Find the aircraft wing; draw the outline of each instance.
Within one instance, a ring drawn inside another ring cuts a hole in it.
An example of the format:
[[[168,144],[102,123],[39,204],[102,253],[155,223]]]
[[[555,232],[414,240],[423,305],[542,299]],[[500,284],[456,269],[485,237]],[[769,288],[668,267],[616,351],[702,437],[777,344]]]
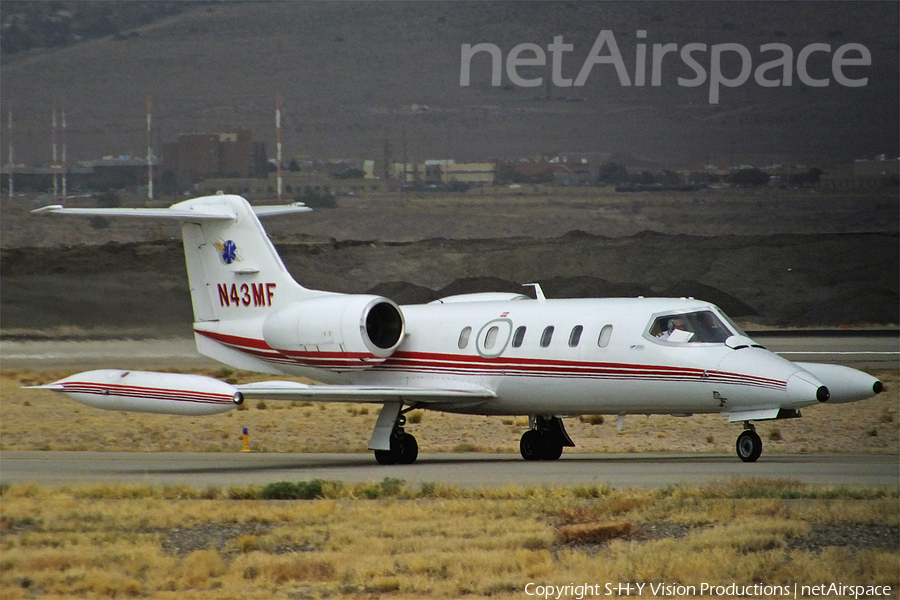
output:
[[[395,426],[405,404],[418,405],[426,404],[441,405],[452,405],[457,408],[477,406],[485,403],[496,397],[495,393],[485,388],[475,387],[463,389],[378,386],[334,385],[310,385],[286,381],[269,381],[236,386],[235,402],[253,398],[280,400],[299,400],[368,403],[376,403],[382,406],[368,445],[371,450],[389,451],[392,447],[391,440]]]
[[[270,381],[235,386],[238,392],[246,399],[298,400],[385,404],[389,402],[436,404],[472,405],[481,404],[496,397],[495,393],[488,389],[479,387],[465,388],[439,388],[341,385],[310,385],[287,381]]]

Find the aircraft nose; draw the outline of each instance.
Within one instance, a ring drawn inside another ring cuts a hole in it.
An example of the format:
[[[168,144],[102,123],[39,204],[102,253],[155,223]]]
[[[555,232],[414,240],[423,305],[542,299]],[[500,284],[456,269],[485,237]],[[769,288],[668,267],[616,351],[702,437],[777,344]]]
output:
[[[828,401],[831,395],[828,387],[810,373],[801,371],[792,375],[787,382],[787,393],[792,402],[801,403],[809,403],[813,401],[824,402]]]

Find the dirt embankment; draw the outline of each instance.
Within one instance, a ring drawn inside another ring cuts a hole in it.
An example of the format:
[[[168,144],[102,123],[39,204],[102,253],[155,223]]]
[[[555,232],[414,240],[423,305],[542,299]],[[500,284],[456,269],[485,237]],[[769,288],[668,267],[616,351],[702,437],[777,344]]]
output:
[[[900,292],[897,192],[889,189],[825,193],[807,190],[704,190],[695,192],[619,194],[604,188],[533,187],[516,190],[483,187],[466,194],[403,194],[339,199],[337,208],[310,212],[298,217],[265,219],[264,224],[293,276],[306,287],[344,292],[382,294],[400,303],[424,302],[452,294],[482,291],[529,292],[521,284],[539,281],[548,297],[691,296],[715,302],[733,317],[749,324],[798,327],[897,323]],[[132,219],[90,219],[30,214],[40,199],[2,199],[0,270],[2,335],[87,335],[180,336],[190,334],[192,315],[179,229]],[[92,199],[72,199],[70,206],[94,206]]]
[[[354,293],[380,293],[400,303],[426,302],[450,294],[483,291],[529,292],[520,284],[539,281],[548,297],[691,296],[715,302],[736,319],[752,324],[780,326],[825,326],[896,323],[898,303],[898,235],[889,233],[704,237],[647,233],[611,239],[579,231],[549,239],[518,238],[471,240],[434,239],[415,242],[320,242],[275,241],[285,263],[296,279],[307,287]],[[2,249],[2,296],[0,302],[4,334],[183,335],[190,331],[192,311],[180,242],[168,241],[65,247]]]

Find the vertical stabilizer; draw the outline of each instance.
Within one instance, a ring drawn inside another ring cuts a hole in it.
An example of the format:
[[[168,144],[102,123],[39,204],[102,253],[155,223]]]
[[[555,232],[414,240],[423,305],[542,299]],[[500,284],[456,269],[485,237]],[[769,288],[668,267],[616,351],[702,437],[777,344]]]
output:
[[[257,217],[257,213],[267,216],[281,215],[311,210],[301,204],[252,208],[245,199],[236,195],[217,194],[189,200],[164,208],[66,208],[60,205],[47,206],[32,212],[51,214],[69,214],[89,216],[141,218],[155,220],[175,220],[182,224],[184,250],[191,295],[196,323],[255,319],[298,300],[329,294],[304,288],[291,277]]]
[[[173,210],[187,209],[207,213],[220,213],[232,218],[194,221],[185,219],[182,226],[185,257],[196,322],[241,320],[258,317],[297,300],[322,294],[302,287],[291,277],[250,205],[240,196],[219,195],[194,199],[172,206]]]

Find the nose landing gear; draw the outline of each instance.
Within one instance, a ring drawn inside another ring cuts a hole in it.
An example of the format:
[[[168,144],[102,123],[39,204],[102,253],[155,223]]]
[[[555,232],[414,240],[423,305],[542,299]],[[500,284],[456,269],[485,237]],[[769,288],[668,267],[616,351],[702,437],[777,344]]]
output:
[[[741,433],[737,439],[736,446],[737,456],[744,462],[755,462],[761,454],[762,450],[762,442],[760,436],[756,433],[755,428],[748,420],[744,424],[745,430]]]

